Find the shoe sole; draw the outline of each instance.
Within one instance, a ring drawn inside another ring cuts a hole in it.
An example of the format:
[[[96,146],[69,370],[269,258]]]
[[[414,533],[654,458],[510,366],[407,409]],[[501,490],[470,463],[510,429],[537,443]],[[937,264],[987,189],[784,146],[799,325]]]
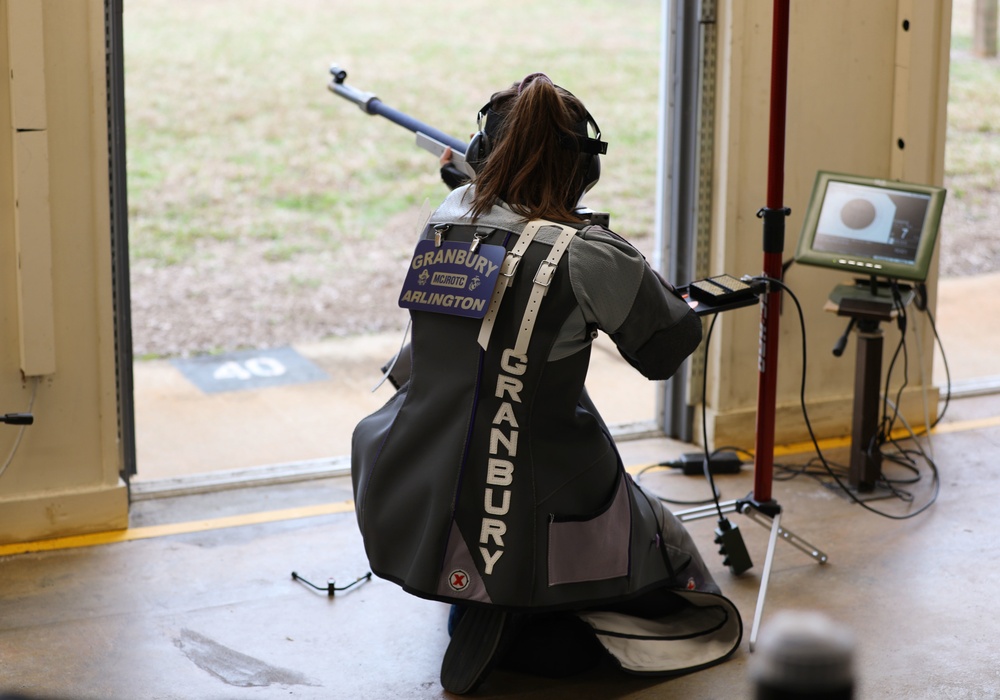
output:
[[[447,691],[457,694],[465,694],[473,692],[483,681],[496,663],[501,640],[508,618],[508,613],[487,607],[469,607],[464,613],[455,630],[445,654],[441,671],[441,684]]]

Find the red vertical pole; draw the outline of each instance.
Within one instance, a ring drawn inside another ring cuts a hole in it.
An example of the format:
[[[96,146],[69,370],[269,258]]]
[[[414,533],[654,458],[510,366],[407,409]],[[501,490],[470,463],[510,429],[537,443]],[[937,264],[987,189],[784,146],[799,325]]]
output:
[[[764,241],[764,276],[781,280],[785,217],[788,213],[783,204],[789,17],[789,0],[774,0],[770,100],[770,113],[766,208],[762,210]],[[761,505],[772,501],[771,489],[773,477],[773,468],[779,328],[780,289],[775,289],[762,296],[758,367],[758,405],[756,430],[753,501]]]
[[[783,208],[786,114],[787,76],[789,27],[789,0],[774,0],[774,10],[772,40],[772,57],[770,99],[769,154],[767,177],[767,207],[776,210]]]

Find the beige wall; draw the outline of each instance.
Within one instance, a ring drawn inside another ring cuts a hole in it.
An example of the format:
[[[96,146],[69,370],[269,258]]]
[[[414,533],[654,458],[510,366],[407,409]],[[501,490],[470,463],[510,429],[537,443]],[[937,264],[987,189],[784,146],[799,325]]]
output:
[[[793,256],[816,171],[826,170],[934,184],[942,184],[951,15],[951,0],[813,0],[791,3],[784,204],[793,210],[787,222],[784,260]],[[758,275],[762,268],[762,224],[755,214],[766,202],[772,0],[719,0],[719,79],[712,251],[713,271]],[[821,310],[831,289],[851,277],[833,271],[792,265],[785,279],[803,306],[808,339],[807,397],[811,422],[821,437],[849,435],[852,415],[855,337],[841,358],[832,356],[832,347],[846,326],[846,319]],[[707,400],[710,443],[752,445],[755,432],[759,311],[755,308],[720,315],[714,335]],[[798,402],[802,367],[800,325],[791,300],[786,298],[780,324],[776,439],[780,444],[809,439]],[[903,403],[913,424],[923,424],[923,382],[928,386],[933,416],[936,394],[930,388],[932,350],[929,325],[921,315],[919,349],[910,333],[910,379]],[[887,359],[900,337],[894,327],[883,323]],[[923,360],[924,378],[916,365],[920,354]],[[936,288],[936,277],[930,281],[931,296]]]
[[[127,492],[119,477],[112,310],[103,3],[99,0],[0,0],[0,75],[9,76],[0,86],[0,345],[0,413],[26,411],[34,391],[35,424],[27,428],[11,463],[0,479],[0,543],[119,528],[127,526]],[[0,460],[6,461],[20,429],[0,424]]]

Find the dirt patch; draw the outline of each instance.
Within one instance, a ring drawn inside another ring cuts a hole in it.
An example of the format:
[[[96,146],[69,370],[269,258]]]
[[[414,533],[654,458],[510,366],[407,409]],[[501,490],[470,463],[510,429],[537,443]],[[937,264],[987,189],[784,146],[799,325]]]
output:
[[[404,273],[412,234],[411,215],[400,215],[387,222],[384,241],[346,241],[335,250],[296,255],[281,261],[268,260],[268,243],[256,241],[241,243],[200,241],[198,253],[181,265],[164,265],[145,260],[134,261],[131,273],[132,291],[133,348],[135,356],[182,356],[245,348],[274,347],[338,336],[346,336],[402,329],[408,317],[397,305],[398,285]]]

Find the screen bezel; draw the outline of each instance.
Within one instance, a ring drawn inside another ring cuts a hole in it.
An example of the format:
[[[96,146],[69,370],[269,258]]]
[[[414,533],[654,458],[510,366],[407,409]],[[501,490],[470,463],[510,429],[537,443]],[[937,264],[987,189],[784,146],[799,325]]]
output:
[[[859,274],[921,282],[926,281],[937,237],[946,191],[940,187],[824,171],[818,171],[795,255],[795,261],[803,264],[829,268]],[[856,255],[815,250],[814,245],[818,230],[818,225],[828,186],[832,182],[839,182],[871,188],[877,191],[882,190],[929,196],[928,205],[913,263],[878,259],[860,254]]]

